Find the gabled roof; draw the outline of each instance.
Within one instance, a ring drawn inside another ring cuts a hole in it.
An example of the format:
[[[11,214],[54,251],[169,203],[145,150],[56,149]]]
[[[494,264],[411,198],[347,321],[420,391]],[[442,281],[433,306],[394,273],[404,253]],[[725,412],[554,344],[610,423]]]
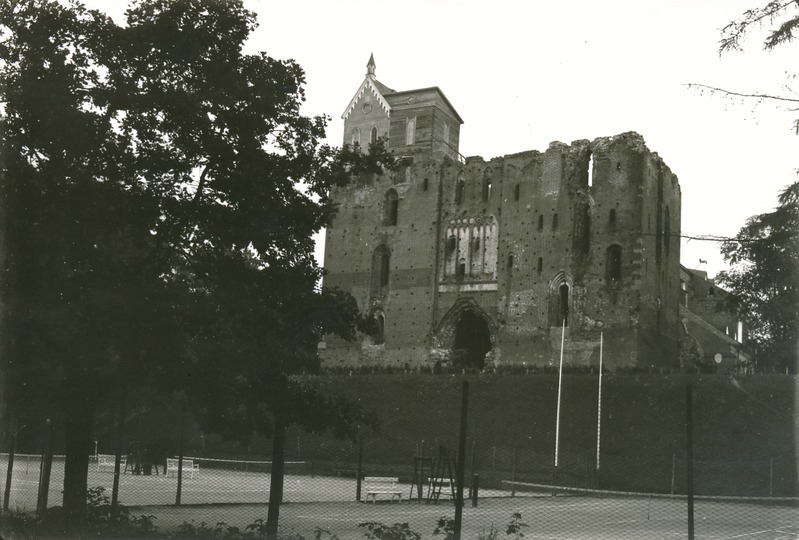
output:
[[[385,112],[389,114],[390,110],[390,106],[384,97],[384,94],[394,93],[394,91],[381,83],[372,75],[367,75],[360,87],[351,100],[345,111],[342,115],[342,119],[346,119],[353,110],[357,102],[367,91],[371,91]]]
[[[438,94],[449,108],[452,112],[458,122],[459,121],[462,125],[464,122],[458,113],[440,88],[436,86],[430,87],[408,90],[395,92],[392,94],[399,95],[417,93],[430,92],[434,92]]]

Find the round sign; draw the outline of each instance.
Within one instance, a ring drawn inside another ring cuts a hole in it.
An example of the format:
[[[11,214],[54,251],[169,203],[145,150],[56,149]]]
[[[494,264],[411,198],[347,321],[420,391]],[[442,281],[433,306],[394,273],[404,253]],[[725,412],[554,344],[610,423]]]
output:
[[[714,359],[715,363],[720,364],[721,364],[722,360],[722,356],[720,353],[716,353],[714,357]]]

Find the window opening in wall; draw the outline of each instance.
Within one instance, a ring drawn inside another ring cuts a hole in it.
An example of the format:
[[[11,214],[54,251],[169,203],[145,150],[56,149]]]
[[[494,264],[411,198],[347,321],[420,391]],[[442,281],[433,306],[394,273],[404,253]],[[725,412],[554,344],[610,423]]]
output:
[[[558,225],[558,215],[556,212],[553,216],[552,223],[552,227],[553,229],[557,229]]]
[[[423,184],[422,185],[423,191],[427,191],[428,189],[428,178],[424,178],[423,180]]]
[[[588,160],[588,166],[587,175],[588,187],[593,187],[593,180],[594,168],[595,162],[593,153],[589,151]]]
[[[543,258],[541,257],[539,257],[537,261],[537,270],[538,274],[541,274],[543,269]]]
[[[413,118],[408,118],[406,121],[406,145],[411,145],[415,144],[416,119],[415,117]]]
[[[486,202],[490,200],[491,193],[492,183],[490,178],[484,178],[483,185],[482,197],[484,202]]]
[[[611,226],[616,224],[616,210],[614,209],[610,209],[609,214],[609,219],[608,221]]]
[[[456,246],[456,240],[455,236],[450,236],[447,241],[446,246],[446,256],[449,257],[455,252]]]
[[[478,252],[480,248],[480,240],[479,238],[475,238],[473,241],[473,252]]]
[[[568,319],[569,311],[569,287],[567,283],[562,283],[558,289],[559,299],[559,318],[562,325],[563,323],[567,327],[569,323]]]
[[[714,296],[714,288],[711,286],[708,290],[708,295],[710,296]]]
[[[618,282],[621,278],[621,274],[622,258],[621,254],[622,250],[620,245],[615,244],[607,247],[606,268],[606,280],[610,283]]]
[[[539,231],[543,230],[544,224],[544,218],[543,214],[540,214],[538,217],[538,229]]]
[[[456,277],[458,278],[462,278],[465,276],[466,272],[466,263],[464,259],[461,259],[458,264],[456,270]]]
[[[356,127],[356,128],[353,129],[351,139],[351,143],[353,146],[361,144],[360,143],[360,129]]]
[[[380,263],[380,283],[381,287],[386,287],[389,283],[389,271],[390,259],[388,253],[385,252],[381,254]]]
[[[450,127],[448,123],[444,122],[443,127],[443,135],[442,137],[444,142],[448,144],[449,143],[450,133]]]
[[[373,330],[373,343],[377,345],[384,343],[385,339],[385,317],[383,311],[377,311],[374,313]]]
[[[744,342],[743,323],[741,320],[737,321],[737,340],[740,344]]]
[[[520,199],[520,184],[517,183],[514,188],[514,200],[517,201]]]
[[[397,225],[398,217],[398,197],[397,193],[394,189],[390,189],[386,192],[384,207],[384,225],[389,226],[393,226]]]
[[[461,314],[455,326],[452,349],[453,365],[458,368],[483,369],[486,355],[492,349],[491,332],[485,320],[476,311],[468,310]]]
[[[373,126],[370,132],[370,144],[373,144],[377,142],[378,136],[378,130],[376,126]]]
[[[507,264],[507,268],[510,269],[513,267],[514,261],[514,256],[512,253],[508,255]]]
[[[462,173],[460,173],[456,184],[455,201],[456,204],[460,204],[463,202],[465,187],[465,181]]]

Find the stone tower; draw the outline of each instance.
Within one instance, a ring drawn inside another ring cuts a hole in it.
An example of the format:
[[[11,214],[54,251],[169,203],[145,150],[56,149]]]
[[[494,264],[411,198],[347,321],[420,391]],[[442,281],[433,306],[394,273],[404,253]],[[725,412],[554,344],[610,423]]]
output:
[[[340,210],[326,237],[325,284],[350,291],[374,323],[371,334],[351,344],[331,337],[320,352],[325,367],[371,365],[412,368],[444,363],[470,370],[505,364],[554,365],[559,357],[562,331],[565,325],[565,363],[581,365],[598,364],[600,333],[604,338],[604,360],[608,366],[645,368],[676,367],[679,347],[679,270],[680,190],[677,178],[636,132],[565,144],[553,141],[545,152],[531,151],[485,160],[480,157],[464,158],[457,152],[461,118],[438,87],[396,92],[376,80],[374,59],[370,57],[366,77],[344,113],[344,143],[362,145],[384,135],[401,162],[401,170],[372,179],[362,179],[332,193]]]

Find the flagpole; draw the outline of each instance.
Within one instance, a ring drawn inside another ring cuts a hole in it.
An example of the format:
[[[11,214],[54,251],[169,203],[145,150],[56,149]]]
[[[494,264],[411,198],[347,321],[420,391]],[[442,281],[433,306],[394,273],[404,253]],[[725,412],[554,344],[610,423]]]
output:
[[[602,379],[603,357],[603,334],[601,331],[600,336],[600,346],[599,369],[598,399],[597,426],[597,438],[596,461],[596,470],[600,470],[600,446],[601,424],[601,413],[602,391]]]
[[[555,469],[557,469],[559,462],[559,430],[560,418],[561,396],[562,380],[563,358],[563,354],[565,335],[565,319],[563,319],[562,328],[562,334],[560,356],[557,402],[556,415],[555,445],[554,464]]]

